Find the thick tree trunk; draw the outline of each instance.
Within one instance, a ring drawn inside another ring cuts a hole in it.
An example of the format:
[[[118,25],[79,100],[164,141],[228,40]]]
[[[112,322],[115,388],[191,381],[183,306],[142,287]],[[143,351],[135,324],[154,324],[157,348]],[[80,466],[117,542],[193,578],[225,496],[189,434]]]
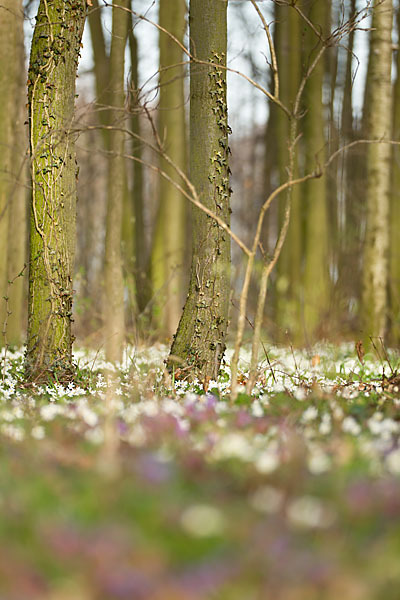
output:
[[[5,343],[16,345],[22,342],[23,278],[17,275],[23,270],[25,259],[26,225],[26,213],[25,206],[27,178],[25,165],[27,140],[23,124],[26,119],[25,98],[25,87],[26,79],[24,57],[23,15],[22,0],[7,0],[0,5],[0,88],[1,92],[0,115],[0,347]]]
[[[367,343],[370,336],[384,337],[386,332],[388,309],[387,287],[388,283],[389,214],[390,170],[391,148],[389,144],[378,143],[368,145],[367,154],[367,213],[366,236],[364,252],[362,301],[362,322],[363,334]],[[391,75],[392,53],[392,27],[393,17],[392,0],[375,1],[371,37],[371,47],[368,113],[368,124],[369,138],[377,140],[390,139],[392,131],[392,94]]]
[[[191,0],[189,21],[190,25],[191,52],[197,59],[211,64],[200,64],[194,60],[191,65],[190,102],[190,177],[202,203],[229,224],[229,203],[228,132],[226,94],[226,73],[225,69],[227,44],[227,0]],[[200,377],[204,380],[217,377],[224,352],[227,327],[230,286],[230,238],[214,221],[198,208],[193,209],[193,249],[189,292],[169,358],[169,367],[175,366],[181,375]]]
[[[33,191],[31,207],[28,333],[26,360],[26,370],[29,378],[37,380],[53,374],[59,379],[69,377],[73,369],[72,360],[72,282],[74,261],[76,218],[76,166],[74,140],[70,130],[74,113],[76,74],[86,10],[86,0],[77,0],[72,3],[61,0],[41,0],[38,11],[30,59],[28,89]]]
[[[113,11],[112,36],[110,56],[110,98],[112,106],[110,113],[110,124],[114,127],[110,132],[110,149],[108,183],[108,192],[105,247],[105,314],[106,354],[107,360],[114,362],[121,360],[125,332],[124,321],[124,289],[122,265],[121,239],[125,176],[125,168],[124,147],[125,137],[123,131],[119,130],[125,120],[124,59],[128,31],[129,15],[129,0],[113,0]]]
[[[181,314],[183,295],[185,251],[185,233],[187,200],[172,183],[161,176],[159,183],[159,203],[151,261],[151,273],[155,324],[160,332],[171,337],[176,330]],[[182,48],[167,34],[160,31],[160,76],[159,80],[160,94],[158,128],[165,154],[184,172],[186,171],[186,140],[183,57]],[[159,24],[183,44],[186,25],[186,0],[175,0],[172,4],[167,0],[160,0]],[[172,165],[161,157],[160,168],[173,181],[181,184],[181,179]]]

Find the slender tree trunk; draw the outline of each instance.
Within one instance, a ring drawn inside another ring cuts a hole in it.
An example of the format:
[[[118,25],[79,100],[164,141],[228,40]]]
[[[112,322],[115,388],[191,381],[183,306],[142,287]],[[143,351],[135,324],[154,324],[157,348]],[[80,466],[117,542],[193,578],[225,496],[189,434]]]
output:
[[[277,296],[276,301],[277,311],[276,318],[280,329],[287,333],[292,341],[300,341],[302,331],[301,327],[300,298],[302,243],[300,195],[301,188],[296,186],[289,191],[292,197],[291,219],[286,240],[277,265]],[[299,87],[301,72],[301,22],[298,14],[292,7],[275,5],[276,15],[276,48],[280,80],[280,99],[288,107],[292,107]],[[279,173],[279,185],[288,180],[288,171],[290,164],[289,148],[290,140],[290,122],[287,115],[279,108],[274,106],[270,109],[275,112],[278,129],[275,141],[278,147]],[[279,201],[279,228],[281,228],[285,219],[286,197],[284,193]],[[297,151],[295,151],[292,178],[298,177]]]
[[[226,95],[226,73],[225,69],[227,45],[227,0],[191,0],[189,21],[190,25],[191,53],[198,59],[212,64],[206,65],[193,61],[191,65],[190,100],[190,176],[202,203],[229,224],[229,204],[228,131]],[[227,327],[230,283],[230,238],[216,223],[196,207],[193,211],[193,249],[189,292],[169,358],[170,367],[175,365],[182,375],[199,377],[204,380],[217,377],[224,352]]]
[[[110,149],[108,183],[108,193],[105,250],[105,304],[106,358],[113,362],[121,360],[125,332],[124,321],[124,291],[121,244],[123,205],[124,198],[125,168],[124,147],[125,137],[123,132],[118,130],[125,118],[124,61],[129,19],[129,0],[114,0],[113,7],[112,38],[110,56],[110,97],[112,107],[110,111],[110,124],[115,128],[110,131]]]
[[[176,330],[180,318],[183,295],[185,248],[185,234],[187,201],[171,182],[161,175],[159,183],[159,204],[151,260],[151,270],[152,288],[154,299],[154,319],[159,331],[171,337]],[[183,171],[186,172],[186,140],[183,57],[182,48],[167,34],[160,31],[160,76],[159,80],[160,92],[158,127],[164,153]],[[159,24],[183,44],[186,25],[186,0],[175,0],[172,4],[167,0],[160,0],[159,17]],[[172,165],[162,158],[160,162],[160,169],[174,181],[179,183],[180,179]]]
[[[329,295],[328,233],[326,183],[325,177],[308,181],[303,187],[303,205],[306,212],[306,226],[304,276],[304,323],[306,336],[311,338],[318,334],[328,307]],[[318,163],[323,164],[325,157],[325,120],[323,100],[322,96],[324,77],[324,61],[320,59],[306,84],[305,93],[305,103],[306,113],[304,120],[305,172],[311,172],[318,168]],[[310,4],[309,17],[316,29],[325,32],[327,19],[326,12],[330,5],[324,2],[318,1]],[[321,47],[321,43],[311,28],[307,26],[305,44],[306,51],[305,58],[306,65],[311,65]]]
[[[132,206],[134,218],[132,233],[134,246],[136,298],[139,311],[143,311],[148,301],[148,286],[146,270],[146,257],[147,259],[145,232],[144,227],[144,189],[143,166],[140,161],[142,160],[142,144],[139,138],[141,134],[140,109],[138,95],[139,91],[138,72],[138,47],[137,40],[132,26],[129,31],[129,45],[131,61],[130,94],[131,126],[131,130],[133,134],[131,151],[134,158],[132,166],[133,175],[132,194]]]
[[[76,0],[73,4],[60,0],[41,0],[39,7],[33,39],[30,61],[28,87],[30,134],[33,190],[32,194],[30,240],[28,330],[26,358],[26,370],[28,378],[37,380],[53,374],[59,379],[70,377],[72,370],[72,282],[74,261],[76,220],[76,166],[74,140],[70,130],[74,113],[76,74],[86,10],[86,0]]]
[[[360,289],[360,266],[359,262],[360,248],[360,201],[357,186],[360,182],[359,172],[362,168],[365,146],[361,146],[345,153],[340,157],[342,184],[340,192],[341,202],[340,206],[342,222],[339,251],[339,276],[340,292],[348,304],[351,298],[359,294],[356,290]],[[353,123],[353,73],[354,31],[351,31],[346,46],[346,57],[341,116],[341,143],[346,144],[355,139],[356,133]],[[351,0],[349,15],[349,20],[354,20],[356,13],[356,0]],[[361,161],[358,153],[362,154]]]
[[[390,168],[391,148],[389,144],[377,143],[368,145],[367,152],[367,213],[366,236],[364,252],[362,302],[362,320],[363,334],[367,343],[370,336],[385,337],[388,312],[387,288],[388,280],[389,214]],[[378,140],[391,138],[392,128],[392,94],[391,75],[392,53],[392,25],[393,17],[392,0],[385,0],[381,2],[375,2],[371,35],[371,46],[369,96],[369,108],[368,129],[370,138]]]
[[[98,114],[100,123],[105,126],[109,125],[110,117],[109,111],[110,99],[109,95],[110,89],[109,71],[110,67],[106,47],[101,19],[101,13],[98,0],[93,0],[93,6],[88,15],[89,28],[93,52],[95,84],[97,105]],[[109,133],[105,128],[102,131],[106,148],[109,148]]]
[[[23,15],[22,0],[7,0],[0,5],[0,88],[1,92],[0,115],[0,347],[4,344],[20,344],[22,340],[23,279],[16,276],[23,270],[25,259],[26,223],[25,199],[26,195],[26,169],[25,169],[27,138],[24,133],[25,109],[25,88],[26,78],[24,58]]]
[[[390,208],[390,277],[389,282],[390,304],[390,319],[391,323],[390,332],[390,339],[392,343],[399,344],[400,340],[400,241],[399,237],[400,225],[400,148],[397,146],[393,146],[392,153],[392,178]],[[396,80],[394,86],[393,111],[393,133],[392,137],[395,141],[400,139],[400,50],[398,47],[396,62]],[[397,9],[396,18],[397,35],[400,36],[400,5]]]
[[[15,23],[15,87],[14,113],[10,113],[13,124],[12,174],[12,185],[9,198],[10,202],[8,237],[8,269],[7,278],[10,283],[8,287],[8,298],[9,312],[6,335],[8,343],[12,345],[20,345],[25,336],[26,328],[26,289],[24,278],[20,273],[25,273],[26,253],[27,214],[28,164],[27,158],[28,140],[27,131],[24,124],[27,118],[26,99],[26,75],[24,41],[22,0],[14,1]],[[10,47],[7,63],[10,72]]]

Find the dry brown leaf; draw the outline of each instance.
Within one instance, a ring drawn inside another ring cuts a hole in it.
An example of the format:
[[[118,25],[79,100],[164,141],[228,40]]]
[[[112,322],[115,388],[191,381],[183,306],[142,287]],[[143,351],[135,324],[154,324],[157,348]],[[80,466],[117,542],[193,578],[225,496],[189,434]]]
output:
[[[312,357],[311,362],[312,366],[314,367],[319,365],[321,360],[319,355],[317,354]]]

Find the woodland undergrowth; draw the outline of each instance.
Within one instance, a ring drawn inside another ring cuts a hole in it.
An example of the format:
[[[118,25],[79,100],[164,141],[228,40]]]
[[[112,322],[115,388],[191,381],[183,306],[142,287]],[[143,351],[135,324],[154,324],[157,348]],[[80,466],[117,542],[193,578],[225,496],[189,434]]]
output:
[[[208,382],[207,391],[201,383],[174,380],[163,367],[168,349],[162,346],[128,350],[117,370],[105,362],[100,352],[76,351],[77,378],[66,387],[57,383],[23,386],[23,350],[8,350],[0,377],[0,504],[3,517],[0,522],[0,595],[10,598],[118,598],[159,599],[246,598],[337,598],[341,592],[348,598],[395,598],[400,581],[397,562],[400,541],[400,384],[398,355],[376,348],[376,354],[358,357],[353,345],[331,346],[321,344],[306,352],[280,347],[268,348],[268,356],[259,364],[257,384],[251,397],[245,391],[250,352],[241,352],[236,401],[230,401],[229,351],[218,380]]]

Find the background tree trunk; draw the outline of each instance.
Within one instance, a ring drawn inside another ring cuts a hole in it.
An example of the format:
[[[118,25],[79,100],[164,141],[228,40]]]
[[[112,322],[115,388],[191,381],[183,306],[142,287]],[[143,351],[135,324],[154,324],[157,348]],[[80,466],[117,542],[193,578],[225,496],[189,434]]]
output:
[[[159,204],[154,236],[151,260],[151,273],[155,324],[159,332],[171,337],[176,330],[181,313],[184,278],[186,214],[187,201],[172,183],[160,175],[159,186]],[[159,79],[160,93],[158,120],[158,128],[164,152],[182,171],[186,172],[186,140],[183,53],[178,44],[167,34],[161,31],[159,40],[160,48],[160,75]],[[186,0],[175,0],[172,4],[167,0],[160,0],[159,9],[159,24],[183,44],[186,25]],[[161,158],[160,167],[174,182],[182,183],[174,168],[165,159]]]
[[[286,240],[277,265],[276,298],[276,317],[278,326],[283,333],[287,333],[292,341],[299,342],[302,335],[300,303],[302,240],[301,198],[300,194],[301,188],[296,185],[290,192],[292,199],[291,218]],[[280,99],[287,107],[292,108],[299,87],[301,75],[301,23],[299,15],[292,7],[275,5],[276,17],[276,49],[280,81]],[[279,173],[279,185],[288,180],[288,171],[290,164],[289,148],[290,140],[290,122],[288,116],[279,108],[275,106],[270,107],[276,114],[277,131],[276,142],[278,149]],[[282,194],[279,201],[279,228],[283,225],[286,203],[286,194]],[[295,152],[292,178],[298,177],[297,150]],[[282,340],[288,342],[286,335]]]
[[[13,128],[12,169],[12,186],[10,194],[10,203],[8,237],[8,267],[7,280],[14,283],[8,285],[8,298],[9,312],[6,335],[8,344],[15,346],[20,345],[25,337],[26,331],[26,293],[25,278],[19,274],[25,273],[24,266],[27,259],[27,211],[28,189],[28,163],[27,159],[28,143],[27,129],[24,124],[27,118],[26,99],[26,75],[24,41],[22,0],[14,0],[15,22],[15,87],[15,97],[12,116]],[[9,53],[8,58],[9,72],[10,70]]]
[[[26,369],[29,379],[39,380],[53,373],[60,379],[69,377],[73,369],[72,360],[72,288],[76,227],[76,166],[74,140],[70,130],[74,113],[75,95],[75,82],[86,10],[86,0],[77,0],[73,4],[58,0],[51,3],[41,0],[38,11],[31,52],[28,85],[30,136],[33,187],[31,209],[28,326]]]
[[[109,69],[110,71],[109,57],[107,53],[101,17],[101,11],[99,5],[98,0],[92,0],[93,7],[88,14],[89,29],[90,33],[93,52],[93,63],[95,80],[96,100],[98,114],[100,123],[105,126],[109,125],[110,119],[110,99],[109,95],[110,91]],[[105,129],[101,129],[106,148],[109,148],[109,131]]]
[[[400,241],[399,237],[400,225],[400,149],[397,145],[392,147],[392,173],[390,207],[390,276],[389,283],[390,305],[390,342],[398,345],[400,341]],[[400,140],[400,50],[398,46],[396,61],[396,80],[394,85],[393,98],[393,130],[392,139],[396,140]],[[400,5],[396,12],[396,23],[397,35],[400,36]]]
[[[191,66],[190,93],[190,177],[202,203],[221,217],[225,222],[229,224],[230,201],[228,154],[228,133],[226,91],[226,73],[225,69],[227,45],[227,0],[191,0],[189,21],[190,25],[191,53],[198,59],[213,64],[205,65],[192,61]],[[193,209],[193,249],[189,292],[170,355],[169,364],[181,369],[182,375],[197,376],[204,380],[217,377],[224,352],[227,327],[230,283],[230,238],[214,221],[198,208]]]
[[[112,107],[110,111],[110,124],[115,128],[110,131],[109,139],[110,147],[108,182],[108,193],[106,227],[105,254],[105,315],[106,357],[110,362],[121,361],[125,333],[124,318],[124,289],[121,244],[123,206],[125,189],[125,168],[124,147],[125,137],[123,132],[117,129],[122,128],[125,117],[124,62],[129,20],[129,0],[113,0],[112,35],[110,55],[110,98]]]
[[[128,34],[131,63],[130,92],[131,130],[134,135],[132,139],[131,152],[134,159],[132,163],[132,175],[133,179],[131,196],[132,204],[132,211],[134,216],[132,232],[134,247],[134,261],[136,296],[137,307],[139,311],[143,311],[148,301],[148,285],[146,269],[147,248],[146,244],[144,220],[144,181],[143,166],[140,161],[142,160],[142,142],[138,139],[141,135],[140,109],[138,94],[139,94],[138,55],[138,46],[132,23],[131,27]]]
[[[302,196],[303,208],[306,214],[304,272],[304,324],[306,336],[311,339],[316,335],[322,324],[323,319],[327,312],[329,299],[328,229],[327,212],[326,178],[322,177],[318,179],[308,181],[302,188]],[[325,119],[322,93],[324,80],[324,60],[320,59],[306,84],[304,98],[306,113],[304,117],[303,137],[305,152],[305,172],[309,173],[317,169],[319,164],[323,164],[325,157]],[[323,36],[326,31],[327,14],[330,4],[318,1],[311,4],[308,16],[317,30],[321,31]],[[305,50],[304,61],[306,69],[311,65],[321,47],[321,43],[312,29],[308,26],[305,33]]]
[[[25,108],[25,76],[22,0],[5,0],[0,6],[0,88],[1,92],[0,113],[0,347],[4,343],[21,344],[22,325],[23,279],[15,277],[22,271],[25,259],[26,221],[24,200],[26,196],[26,182],[24,165],[27,139],[24,134]],[[12,285],[7,282],[15,279]]]
[[[362,322],[363,334],[368,345],[370,335],[384,337],[386,331],[388,311],[387,289],[388,281],[389,214],[390,169],[391,148],[389,144],[377,143],[368,145],[367,152],[367,217],[363,272],[362,307]],[[381,2],[375,2],[373,16],[370,53],[370,72],[368,112],[368,125],[369,137],[376,140],[390,139],[392,132],[392,94],[391,75],[392,53],[392,27],[393,17],[392,0],[385,0]]]

